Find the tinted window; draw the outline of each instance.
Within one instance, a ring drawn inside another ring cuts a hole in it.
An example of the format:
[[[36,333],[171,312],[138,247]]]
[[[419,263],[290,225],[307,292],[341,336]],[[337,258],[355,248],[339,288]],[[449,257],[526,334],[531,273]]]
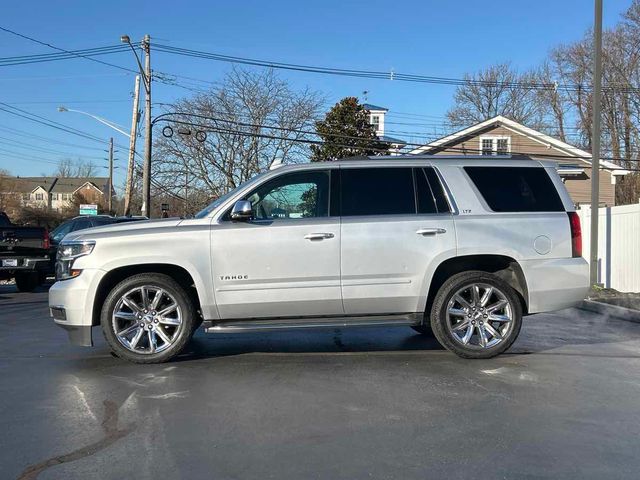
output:
[[[76,231],[86,229],[92,227],[91,221],[88,219],[79,219],[75,221],[73,226],[72,231]]]
[[[544,168],[514,167],[465,167],[464,169],[478,189],[491,209],[497,212],[533,212],[564,211],[563,205],[554,185]]]
[[[114,223],[118,222],[117,221],[116,219],[100,217],[98,217],[93,219],[93,225],[96,226],[102,226]]]
[[[341,214],[345,216],[368,215],[403,214],[415,214],[416,210],[412,168],[352,168],[348,169],[342,168],[341,173]]]
[[[425,168],[424,171],[426,175],[433,193],[435,200],[438,213],[450,212],[450,207],[448,202],[441,182],[437,174],[433,168]]]
[[[321,217],[327,217],[329,209],[329,171],[310,171],[283,175],[272,180],[259,187],[246,197],[252,203],[254,219],[263,220],[287,219]]]
[[[414,172],[416,184],[417,201],[418,213],[424,214],[443,213],[450,211],[448,203],[440,181],[436,173],[433,168],[415,168]]]
[[[59,243],[63,239],[66,234],[70,232],[75,222],[73,220],[68,222],[64,223],[59,226],[51,233],[50,237],[54,242]]]

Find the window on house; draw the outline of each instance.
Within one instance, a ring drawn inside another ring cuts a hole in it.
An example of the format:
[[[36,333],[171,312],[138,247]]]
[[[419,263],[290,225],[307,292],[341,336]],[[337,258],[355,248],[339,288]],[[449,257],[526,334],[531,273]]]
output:
[[[498,155],[504,155],[509,153],[509,149],[508,140],[507,138],[499,138],[497,139],[496,140],[496,151]]]
[[[480,138],[480,143],[481,155],[506,155],[510,153],[510,137],[490,137],[484,136]]]
[[[482,138],[482,145],[481,152],[482,150],[482,155],[492,155],[493,153],[493,140],[484,138],[483,140]]]
[[[36,193],[35,198],[36,200],[40,201],[44,200],[44,195],[41,193]]]
[[[375,131],[378,131],[380,126],[380,119],[379,115],[372,115],[371,118],[371,125]]]
[[[63,201],[67,201],[71,198],[69,198],[69,194],[61,194],[62,195],[62,199]]]

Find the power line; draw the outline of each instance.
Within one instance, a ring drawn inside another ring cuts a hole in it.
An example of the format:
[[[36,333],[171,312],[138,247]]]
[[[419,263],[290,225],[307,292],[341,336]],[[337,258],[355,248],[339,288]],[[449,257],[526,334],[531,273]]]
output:
[[[12,147],[19,148],[28,149],[38,151],[44,153],[73,156],[90,159],[101,159],[104,157],[95,156],[83,155],[76,153],[68,152],[46,148],[41,147],[31,144],[0,136],[0,144],[7,144]]]
[[[41,45],[46,46],[55,50],[69,54],[95,62],[101,64],[136,74],[137,71],[124,67],[93,58],[90,56],[86,56],[80,53],[74,52],[58,47],[46,42],[41,41],[32,37],[14,31],[4,27],[0,26],[0,30],[22,38]],[[126,45],[117,45],[123,52],[128,48]]]
[[[60,141],[49,137],[45,137],[31,133],[26,131],[8,127],[0,126],[0,130],[9,133],[13,135],[17,135],[21,137],[25,137],[34,140],[43,141],[49,143],[53,143],[61,145],[74,147],[83,149],[88,150],[103,151],[103,149],[99,147],[92,147],[83,145]]]
[[[208,120],[235,125],[236,126],[250,128],[254,130],[253,132],[245,131],[208,124],[202,124],[184,120],[168,119],[163,119],[163,121],[184,125],[201,128],[205,130],[219,133],[234,134],[242,136],[248,136],[304,143],[315,145],[321,145],[326,143],[320,140],[313,140],[308,138],[302,139],[294,139],[289,137],[258,133],[256,129],[262,129],[296,133],[317,137],[318,133],[295,128],[241,122],[196,114],[184,114],[182,115]],[[482,153],[482,148],[452,147],[443,147],[444,150],[455,151],[459,151],[465,153]],[[545,154],[540,155],[548,158],[567,159],[572,158],[586,160],[590,161],[590,157],[585,157],[573,155]],[[366,140],[361,137],[351,136],[337,133],[326,135],[335,138],[350,140]],[[640,159],[632,159],[608,157],[602,157],[603,160],[633,162],[640,162]],[[515,155],[533,155],[528,152],[522,152],[512,151],[511,153]],[[388,147],[381,148],[373,147],[369,149],[384,152],[388,151]],[[406,146],[422,147],[425,144],[411,143],[405,143]],[[357,148],[352,144],[336,145],[346,148]],[[371,139],[372,144],[379,143],[386,143],[376,139]]]
[[[311,73],[395,81],[426,83],[458,86],[471,85],[491,87],[518,88],[532,90],[554,90],[577,91],[589,91],[590,87],[585,85],[514,81],[510,82],[489,81],[467,78],[463,79],[413,74],[403,74],[392,70],[388,71],[362,70],[299,64],[262,60],[244,57],[232,56],[211,52],[201,51],[159,44],[154,44],[154,49],[166,53],[190,57],[224,62]],[[609,90],[634,93],[640,90],[625,84],[623,88],[611,86],[604,88]]]
[[[78,136],[94,141],[105,144],[107,142],[93,135],[46,118],[0,101],[0,104],[10,109],[0,107],[0,110],[5,112],[31,121],[37,123]]]

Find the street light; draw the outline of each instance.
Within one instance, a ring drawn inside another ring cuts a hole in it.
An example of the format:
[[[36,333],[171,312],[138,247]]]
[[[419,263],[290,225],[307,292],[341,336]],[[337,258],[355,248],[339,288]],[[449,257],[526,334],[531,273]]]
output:
[[[112,122],[96,115],[86,112],[74,109],[71,109],[64,106],[58,106],[57,110],[60,112],[73,112],[82,114],[88,116],[109,127],[117,131],[122,134],[128,138],[130,138],[129,134],[117,126]]]
[[[122,35],[120,38],[121,42],[129,45],[134,54],[140,73],[142,77],[145,91],[145,153],[143,165],[143,184],[142,215],[151,218],[151,198],[150,194],[151,172],[152,126],[151,115],[151,75],[150,52],[150,36],[146,34],[141,44],[145,54],[145,62],[144,67],[128,35]]]

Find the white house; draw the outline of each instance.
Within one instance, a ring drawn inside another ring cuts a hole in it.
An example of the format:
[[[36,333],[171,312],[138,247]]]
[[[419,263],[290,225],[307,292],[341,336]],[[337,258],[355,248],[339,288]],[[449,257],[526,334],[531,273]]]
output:
[[[375,133],[379,140],[389,144],[389,153],[393,155],[395,154],[399,154],[402,149],[406,146],[406,142],[404,140],[385,135],[385,119],[389,109],[382,107],[366,103],[362,105],[369,114],[369,122],[375,130]]]

